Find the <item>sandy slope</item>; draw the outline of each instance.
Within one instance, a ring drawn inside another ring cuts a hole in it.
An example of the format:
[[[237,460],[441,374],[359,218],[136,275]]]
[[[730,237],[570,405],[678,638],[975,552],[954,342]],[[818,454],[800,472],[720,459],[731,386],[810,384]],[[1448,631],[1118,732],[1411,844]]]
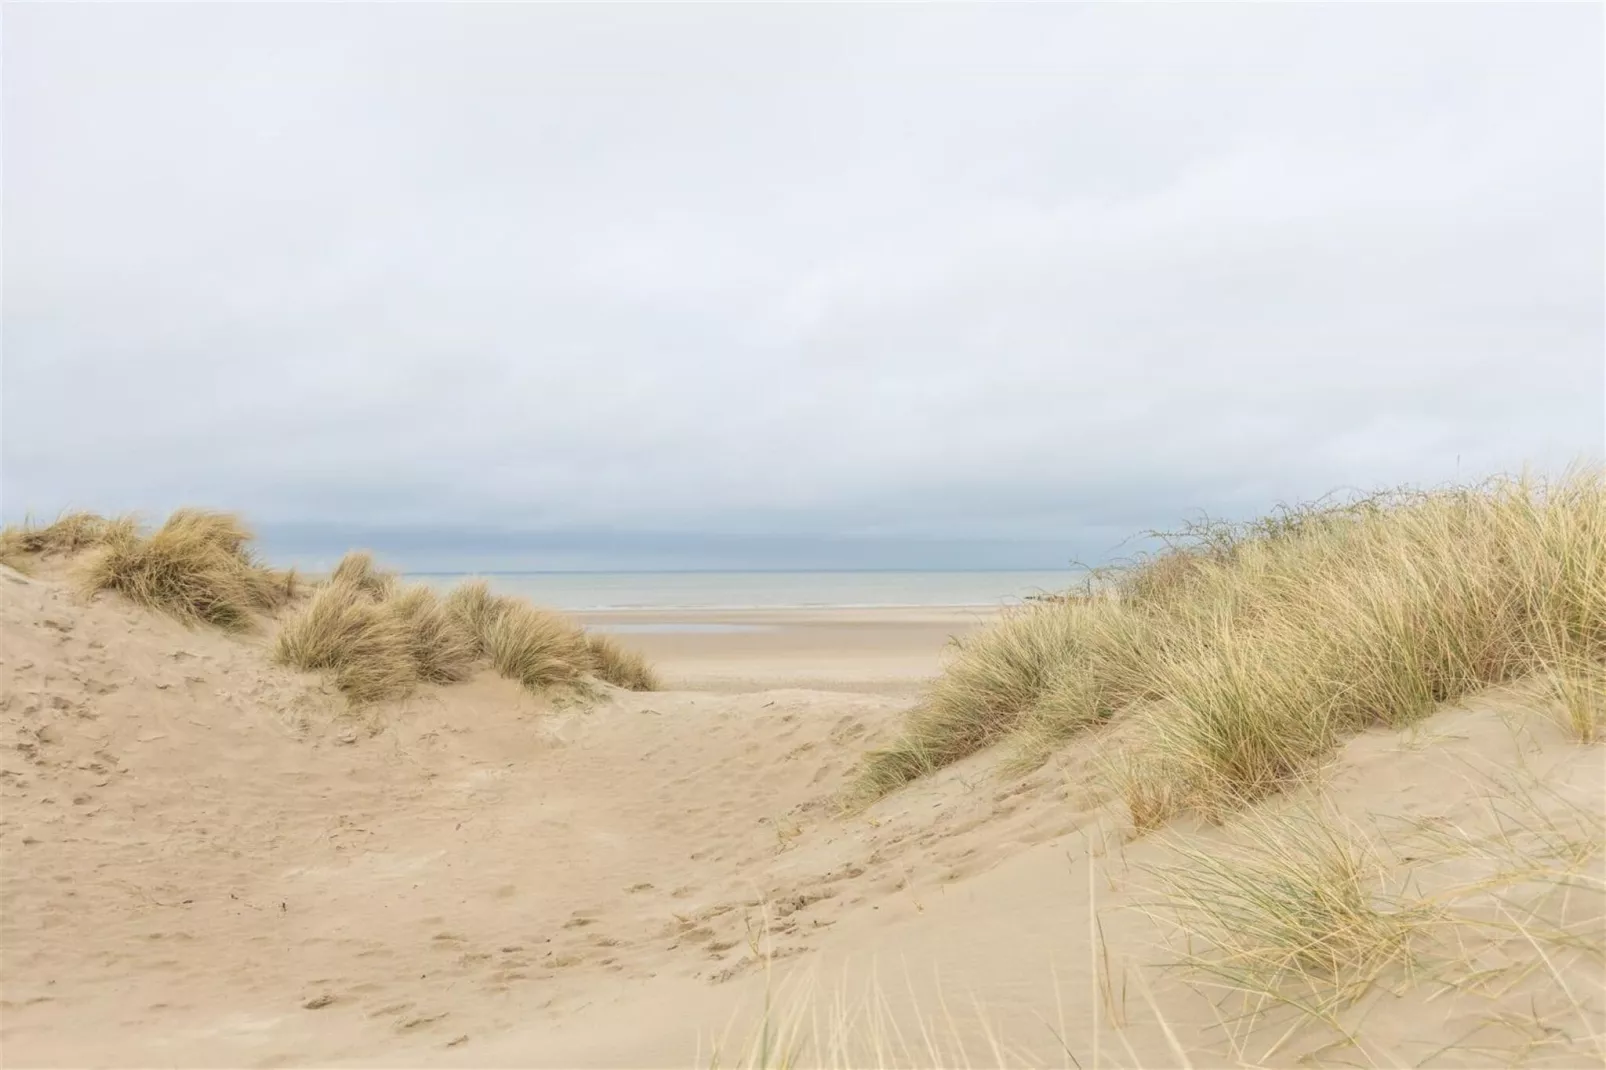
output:
[[[1332,1036],[1307,1023],[1269,1054],[1287,1022],[1224,1030],[1233,1009],[1158,965],[1177,958],[1168,924],[1143,911],[1151,867],[1176,860],[1167,837],[1232,839],[1241,830],[1186,826],[1133,841],[1085,773],[1086,747],[1023,780],[999,777],[984,756],[845,818],[830,805],[860,751],[892,730],[906,700],[897,694],[801,689],[613,694],[592,709],[553,709],[490,675],[352,719],[318,681],[269,666],[257,640],[192,631],[103,597],[86,606],[52,582],[0,576],[0,780],[4,869],[0,1038],[5,1065],[435,1065],[660,1066],[704,1064],[723,1035],[723,1065],[736,1062],[767,994],[830,1061],[1110,1066],[1259,1062],[1433,1063],[1581,1065],[1606,1013],[1600,981],[1601,897],[1587,886],[1557,897],[1543,881],[1498,893],[1582,937],[1539,958],[1519,934],[1467,944],[1497,984],[1484,993],[1373,995],[1352,1011],[1362,1045],[1322,1049]],[[1444,713],[1414,734],[1356,739],[1322,778],[1332,807],[1371,828],[1407,819],[1495,843],[1489,801],[1529,784],[1528,817],[1598,813],[1603,787],[1600,750],[1570,743],[1516,693]],[[680,685],[766,679],[762,662],[703,650],[664,667]],[[792,680],[808,652],[780,657],[772,679]],[[1454,879],[1487,875],[1474,851]]]

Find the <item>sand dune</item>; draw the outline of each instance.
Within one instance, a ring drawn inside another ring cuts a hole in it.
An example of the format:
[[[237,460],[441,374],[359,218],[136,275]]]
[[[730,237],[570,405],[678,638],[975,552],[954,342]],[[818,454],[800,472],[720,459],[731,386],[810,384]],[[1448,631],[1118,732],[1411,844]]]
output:
[[[86,602],[54,578],[28,578],[0,573],[3,904],[3,1049],[5,1065],[687,1066],[711,1064],[1202,1066],[1294,1063],[1577,1066],[1600,1062],[1606,989],[1602,984],[1601,750],[1571,741],[1530,687],[1486,692],[1403,733],[1376,731],[1351,740],[1311,785],[1216,828],[1187,818],[1141,838],[1086,772],[1091,741],[1024,778],[1002,775],[988,753],[962,761],[850,815],[835,805],[862,754],[897,731],[912,680],[935,669],[941,632],[966,622],[775,616],[778,632],[643,638],[673,690],[645,694],[607,688],[594,703],[554,705],[488,673],[353,714],[326,681],[270,664],[267,635],[193,630],[104,594]],[[1173,874],[1258,835],[1255,821],[1317,804],[1371,839],[1383,884],[1433,892],[1447,913],[1423,926],[1414,982],[1395,970],[1325,1023],[1275,1005],[1256,1016],[1176,964],[1186,951],[1156,896]]]

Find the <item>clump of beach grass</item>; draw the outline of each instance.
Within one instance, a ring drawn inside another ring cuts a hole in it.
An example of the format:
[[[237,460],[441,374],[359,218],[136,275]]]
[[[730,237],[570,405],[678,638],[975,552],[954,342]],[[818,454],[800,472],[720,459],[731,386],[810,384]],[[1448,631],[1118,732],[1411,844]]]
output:
[[[317,590],[305,605],[282,625],[275,641],[274,658],[282,664],[308,671],[328,672],[336,686],[354,702],[363,703],[404,695],[414,688],[420,676],[414,657],[414,635],[408,619],[384,604],[373,600],[357,585],[333,581]]]
[[[626,649],[607,636],[590,632],[586,640],[593,673],[603,681],[628,690],[639,691],[659,690],[659,680],[644,655],[637,651]]]
[[[1299,813],[1250,815],[1239,828],[1244,838],[1236,843],[1177,842],[1173,845],[1180,862],[1155,868],[1161,902],[1190,940],[1187,964],[1223,987],[1265,999],[1298,1001],[1320,1018],[1354,999],[1390,968],[1411,963],[1414,939],[1428,931],[1440,913],[1432,904],[1410,899],[1391,900],[1382,893],[1388,877],[1372,843],[1355,828],[1322,814]]]
[[[346,553],[337,564],[328,581],[333,585],[344,585],[377,601],[384,601],[395,593],[398,582],[394,574],[378,569],[371,553],[365,550],[354,550]]]
[[[1173,924],[1183,943],[1181,964],[1207,988],[1244,1001],[1217,1014],[1244,1041],[1264,1014],[1293,1010],[1297,1018],[1266,1051],[1240,1058],[1241,1065],[1267,1065],[1309,1023],[1325,1028],[1295,1042],[1305,1051],[1366,1050],[1368,993],[1396,1000],[1419,987],[1421,1003],[1438,1000],[1459,1005],[1443,1014],[1482,1023],[1434,1052],[1482,1051],[1502,1065],[1530,1065],[1541,1051],[1546,1065],[1597,1063],[1606,1049],[1601,1023],[1606,987],[1588,984],[1606,962],[1599,935],[1606,916],[1606,886],[1598,862],[1606,848],[1606,823],[1587,791],[1547,783],[1546,776],[1520,767],[1497,775],[1450,820],[1442,814],[1388,818],[1396,832],[1378,836],[1316,802],[1285,810],[1268,808],[1235,817],[1231,839],[1170,838],[1171,860],[1142,867],[1157,880],[1147,911]],[[1487,1047],[1469,1042],[1485,1027],[1503,1042]],[[1500,1013],[1500,1001],[1522,1001],[1523,1014]]]
[[[257,612],[276,610],[296,596],[296,574],[266,568],[255,560],[248,548],[252,535],[239,518],[231,514],[183,508],[173,513],[162,526],[147,536],[141,534],[131,521],[108,521],[100,525],[79,521],[78,538],[93,538],[99,546],[82,569],[81,582],[87,592],[113,591],[137,604],[161,611],[188,623],[203,623],[229,630],[243,630],[253,626]]]
[[[558,684],[570,684],[587,673],[615,686],[638,691],[658,690],[659,680],[642,653],[626,649],[607,636],[585,632],[581,627],[557,615],[531,607],[518,599],[492,593],[484,580],[473,580],[458,585],[445,598],[446,609],[467,628],[479,650],[491,659],[498,671],[536,691]]]
[[[1112,719],[1134,720],[1129,767],[1172,778],[1163,791],[1128,779],[1135,811],[1159,799],[1218,812],[1262,797],[1295,781],[1347,736],[1372,725],[1404,726],[1484,686],[1557,669],[1580,738],[1592,731],[1583,691],[1571,686],[1606,664],[1606,478],[1600,468],[1578,468],[1560,479],[1504,478],[1473,487],[1381,493],[1349,501],[1287,509],[1245,525],[1203,522],[1171,536],[1161,553],[1095,578],[1078,596],[1037,602],[1012,612],[988,631],[957,643],[946,669],[906,719],[901,739],[866,756],[852,796],[867,800],[1004,739],[1014,740],[1027,762],[1040,761],[1071,736]]]
[[[62,514],[50,524],[39,526],[27,521],[19,525],[9,525],[0,531],[0,560],[12,566],[26,568],[34,557],[74,553],[100,546],[113,537],[135,528],[133,518],[108,518],[89,512],[75,511]]]
[[[483,657],[499,673],[537,694],[563,688],[583,690],[591,677],[634,690],[654,690],[657,680],[643,657],[600,636],[591,636],[570,620],[512,597],[493,594],[485,580],[466,581],[442,596],[423,586],[402,586],[395,575],[378,567],[368,552],[352,552],[343,559],[314,598],[282,627],[276,650],[280,662],[308,670],[328,672],[355,703],[405,695],[421,682],[448,684],[467,679]]]
[[[467,679],[479,654],[476,639],[460,619],[450,612],[435,592],[424,586],[414,586],[399,591],[388,603],[388,608],[405,624],[409,639],[409,650],[419,679],[435,683],[450,683]]]
[[[444,598],[445,608],[462,623],[472,637],[480,654],[488,654],[488,640],[492,625],[500,618],[521,605],[517,599],[491,593],[488,583],[483,580],[472,580],[458,584]]]
[[[539,692],[560,686],[575,686],[590,671],[592,664],[590,651],[585,633],[563,617],[528,605],[519,605],[497,616],[489,623],[484,642],[492,664],[501,675],[516,681],[529,690]]]

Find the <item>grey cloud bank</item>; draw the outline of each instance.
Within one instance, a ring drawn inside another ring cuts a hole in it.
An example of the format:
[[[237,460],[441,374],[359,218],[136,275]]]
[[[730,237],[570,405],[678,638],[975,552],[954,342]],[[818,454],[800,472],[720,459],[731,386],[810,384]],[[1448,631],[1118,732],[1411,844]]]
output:
[[[548,557],[586,567],[845,566],[928,552],[946,564],[1041,566],[1108,554],[1125,533],[1201,509],[1237,515],[1341,486],[1440,480],[1602,454],[1606,423],[1602,10],[1594,6],[735,7],[30,5],[7,8],[3,32],[4,290],[0,502],[7,519],[74,506],[156,513],[188,501],[244,510],[286,548],[363,533],[430,568],[456,557]]]

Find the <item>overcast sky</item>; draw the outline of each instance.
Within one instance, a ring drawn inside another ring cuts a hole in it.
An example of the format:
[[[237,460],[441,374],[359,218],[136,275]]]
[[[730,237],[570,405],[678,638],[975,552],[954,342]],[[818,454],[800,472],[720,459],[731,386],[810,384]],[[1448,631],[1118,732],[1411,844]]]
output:
[[[1598,5],[1070,6],[10,5],[3,26],[3,511],[8,519],[75,506],[153,515],[185,502],[239,509],[285,539],[361,534],[431,547],[584,543],[598,566],[693,546],[678,560],[717,566],[746,538],[779,564],[815,562],[801,545],[898,538],[951,547],[951,562],[1039,564],[1102,555],[1125,533],[1200,509],[1238,514],[1345,485],[1428,482],[1602,454],[1606,425],[1602,7]]]

